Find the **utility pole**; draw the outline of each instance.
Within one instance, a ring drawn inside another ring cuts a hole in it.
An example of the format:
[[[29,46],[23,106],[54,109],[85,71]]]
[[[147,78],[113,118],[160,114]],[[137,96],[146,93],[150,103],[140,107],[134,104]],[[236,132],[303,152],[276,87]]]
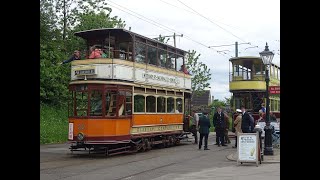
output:
[[[176,47],[176,36],[175,32],[173,36],[174,40],[174,47]]]
[[[238,57],[238,42],[235,42],[235,57]]]
[[[167,37],[173,37],[174,41],[174,47],[176,47],[176,36],[184,37],[183,36],[183,34],[179,35],[176,35],[176,33],[172,34],[174,35],[164,36],[159,35],[159,39],[158,40],[160,41],[162,36],[163,38]],[[157,39],[156,37],[155,39]],[[163,43],[164,43],[164,42],[163,41]]]

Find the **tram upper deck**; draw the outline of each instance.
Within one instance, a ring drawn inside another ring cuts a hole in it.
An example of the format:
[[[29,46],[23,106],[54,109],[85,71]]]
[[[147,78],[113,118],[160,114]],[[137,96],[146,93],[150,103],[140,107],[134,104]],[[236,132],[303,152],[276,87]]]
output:
[[[105,83],[109,81],[121,81],[144,85],[152,85],[166,88],[170,88],[184,90],[191,90],[191,75],[183,72],[182,68],[185,64],[185,57],[187,52],[182,50],[149,38],[143,36],[124,29],[104,28],[78,32],[75,35],[84,39],[87,44],[86,55],[80,60],[73,61],[71,69],[71,84],[86,83],[92,82],[97,83]],[[104,57],[89,59],[89,52],[91,47],[95,47],[101,49],[105,53]]]
[[[265,78],[265,67],[260,57],[248,56],[242,57],[234,57],[229,60],[232,64],[232,70],[230,71],[229,82],[229,88],[230,92],[240,91],[244,91],[246,90],[250,91],[254,90],[261,91],[265,91],[266,87]],[[280,86],[280,66],[272,63],[269,70],[270,86]]]

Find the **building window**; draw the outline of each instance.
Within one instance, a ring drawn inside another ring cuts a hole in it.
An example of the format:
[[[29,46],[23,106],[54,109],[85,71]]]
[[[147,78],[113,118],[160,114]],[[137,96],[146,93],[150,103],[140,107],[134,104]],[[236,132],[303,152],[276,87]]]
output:
[[[162,97],[157,97],[157,112],[160,113],[165,113],[166,111],[165,112],[166,102],[166,98]]]
[[[145,112],[145,97],[141,95],[135,95],[134,98],[134,112]]]
[[[174,107],[174,98],[170,97],[168,98],[167,99],[167,113],[174,113],[175,112]]]
[[[91,90],[90,93],[90,116],[102,116],[102,90]]]
[[[146,101],[146,105],[147,111],[145,112],[154,112],[155,114],[156,110],[156,98],[153,96],[147,96]]]

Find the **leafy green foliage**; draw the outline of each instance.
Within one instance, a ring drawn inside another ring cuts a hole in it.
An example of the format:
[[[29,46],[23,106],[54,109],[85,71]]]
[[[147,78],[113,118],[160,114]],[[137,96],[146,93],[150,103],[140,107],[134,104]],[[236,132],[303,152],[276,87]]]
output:
[[[168,38],[161,36],[161,33],[158,38],[153,38],[163,43],[166,43],[167,44],[170,39],[171,38]]]
[[[68,114],[65,108],[54,107],[42,104],[40,107],[40,144],[55,143],[66,142],[68,137]]]
[[[187,68],[191,73],[193,77],[192,78],[192,82],[191,87],[193,92],[194,92],[198,95],[202,95],[202,94],[204,91],[204,89],[210,86],[209,81],[211,78],[210,68],[207,67],[207,65],[199,61],[198,61],[201,54],[197,54],[195,50],[189,50],[188,53],[187,60],[186,62]]]
[[[41,0],[40,3],[40,102],[51,105],[66,105],[68,94],[68,84],[70,80],[70,64],[59,65],[61,62],[69,58],[75,49],[82,50],[86,48],[84,40],[73,36],[73,32],[91,29],[104,28],[121,27],[125,27],[125,22],[116,16],[111,17],[111,8],[107,7],[105,2],[102,0]]]

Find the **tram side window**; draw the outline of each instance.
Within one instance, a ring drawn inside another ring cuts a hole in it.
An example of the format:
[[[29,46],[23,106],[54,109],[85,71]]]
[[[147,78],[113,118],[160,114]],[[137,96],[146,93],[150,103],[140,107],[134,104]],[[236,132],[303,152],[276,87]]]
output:
[[[166,66],[167,56],[167,51],[165,50],[160,49],[158,50],[159,54],[159,66],[164,67]]]
[[[148,54],[147,56],[148,60],[148,64],[157,65],[157,50],[156,48],[152,46],[148,46],[148,52],[147,50]]]
[[[134,98],[134,112],[145,112],[145,97],[141,95],[135,95]]]
[[[174,107],[174,98],[170,97],[168,98],[167,99],[167,113],[174,113],[175,112]]]
[[[176,71],[183,71],[183,67],[182,69],[183,63],[183,57],[180,55],[178,55],[177,58],[176,63],[177,61]]]
[[[125,111],[126,115],[132,115],[132,93],[130,92],[126,92],[126,107]]]
[[[167,63],[166,67],[170,69],[175,69],[175,54],[171,52],[168,52],[168,56],[167,60],[166,64]]]
[[[183,112],[183,105],[182,101],[183,103],[182,98],[177,98],[176,101],[176,108],[178,111],[176,112],[180,111],[178,112],[181,113]]]
[[[106,94],[106,106],[105,104],[106,112],[106,116],[116,116],[116,111],[117,95],[117,91],[107,91]]]
[[[264,74],[263,70],[262,69],[262,64],[254,64],[255,73],[256,75],[260,75]]]
[[[146,104],[147,112],[156,112],[156,98],[153,96],[147,96],[146,100]]]
[[[166,102],[166,98],[162,97],[157,97],[157,112],[160,113],[165,113],[166,111],[165,112]]]
[[[233,72],[234,77],[235,76],[240,76],[243,74],[240,75],[240,70],[239,65],[234,65]]]
[[[146,52],[146,45],[141,43],[138,43],[137,41],[135,48],[135,61],[141,63],[145,63],[146,61],[145,62],[146,58],[145,60]]]
[[[102,116],[102,90],[93,90],[91,91],[90,92],[90,116]]]
[[[69,100],[68,105],[69,103],[68,107],[69,109],[68,113],[68,116],[74,116],[74,91],[70,91],[69,94],[70,92],[69,96]]]
[[[81,92],[76,92],[76,110],[77,116],[87,116],[88,104],[88,93],[85,91]]]

